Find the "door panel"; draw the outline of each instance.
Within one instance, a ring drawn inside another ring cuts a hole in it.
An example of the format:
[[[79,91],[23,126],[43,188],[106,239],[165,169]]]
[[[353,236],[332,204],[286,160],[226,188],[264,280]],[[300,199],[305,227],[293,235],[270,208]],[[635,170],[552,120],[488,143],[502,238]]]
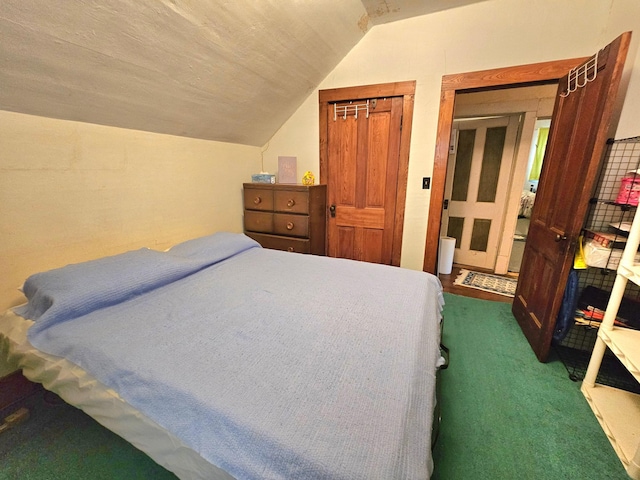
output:
[[[329,154],[329,203],[335,207],[328,223],[328,255],[333,256],[386,264],[392,263],[400,143],[403,97],[369,99],[368,115],[361,111],[357,116],[353,112],[345,116],[337,115],[329,108],[327,115]],[[348,107],[352,102],[337,102],[337,108]]]
[[[590,59],[560,80],[549,137],[517,286],[512,311],[540,361],[546,361],[551,343],[555,322],[562,300],[565,284],[572,266],[576,243],[582,227],[605,147],[613,108],[631,36],[629,32],[622,35]],[[591,80],[584,85],[585,75]],[[576,72],[581,73],[576,80]]]
[[[443,224],[441,230],[456,239],[455,263],[487,269],[494,269],[501,237],[509,183],[514,157],[519,124],[519,115],[468,121],[457,121],[454,126],[458,133],[457,147],[450,159],[447,186],[448,207],[443,213]]]
[[[492,221],[490,219],[474,218],[473,226],[471,232],[471,237],[469,249],[476,252],[487,252]]]
[[[334,243],[337,243],[335,256],[341,258],[346,258],[353,251],[355,244],[355,228],[349,227],[340,227],[336,229],[336,234],[334,239]]]
[[[361,231],[363,235],[362,244],[369,246],[362,253],[362,260],[366,262],[377,263],[385,263],[380,253],[383,252],[383,231],[381,230],[365,229]]]

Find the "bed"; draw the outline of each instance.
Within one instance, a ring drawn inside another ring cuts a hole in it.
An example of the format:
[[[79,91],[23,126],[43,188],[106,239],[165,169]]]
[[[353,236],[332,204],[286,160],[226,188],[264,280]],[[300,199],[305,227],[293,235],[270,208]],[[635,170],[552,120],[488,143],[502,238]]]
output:
[[[533,206],[535,202],[536,193],[524,190],[521,193],[520,201],[520,205],[518,215],[520,217],[530,218],[532,213]]]
[[[264,249],[247,236],[223,232],[181,243],[164,252],[142,249],[33,275],[22,286],[28,302],[0,316],[0,358],[82,410],[144,452],[180,478],[227,479],[303,478],[308,479],[427,479],[433,467],[430,449],[436,403],[436,374],[443,361],[439,345],[443,299],[440,281],[430,274],[394,267]]]

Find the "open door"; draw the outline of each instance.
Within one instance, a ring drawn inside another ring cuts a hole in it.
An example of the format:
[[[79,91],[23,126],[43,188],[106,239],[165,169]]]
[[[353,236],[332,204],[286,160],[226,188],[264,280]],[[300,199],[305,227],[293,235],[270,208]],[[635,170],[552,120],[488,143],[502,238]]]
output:
[[[572,266],[575,249],[604,152],[614,103],[632,33],[627,32],[570,72],[560,80],[540,182],[532,215],[512,311],[539,360],[545,362],[550,348],[555,322],[562,300],[567,279]]]

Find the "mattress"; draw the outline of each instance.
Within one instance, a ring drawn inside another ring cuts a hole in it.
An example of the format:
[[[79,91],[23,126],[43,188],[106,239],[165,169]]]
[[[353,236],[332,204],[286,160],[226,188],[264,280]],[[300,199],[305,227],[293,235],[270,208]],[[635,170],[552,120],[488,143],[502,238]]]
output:
[[[439,326],[442,297],[438,280],[427,274],[371,264],[267,250],[242,235],[215,236],[179,245],[165,254],[143,251],[36,275],[24,284],[30,305],[7,314],[0,322],[3,355],[30,377],[80,408],[148,454],[159,463],[183,478],[428,478],[432,469],[429,445],[435,399],[435,375],[439,360]]]
[[[27,339],[27,332],[34,322],[23,318],[9,310],[0,320],[0,360],[15,369],[21,369],[24,375],[31,381],[42,384],[44,388],[57,394],[66,402],[82,410],[105,427],[119,435],[152,458],[155,462],[176,474],[179,478],[194,479],[229,480],[233,478],[225,472],[208,462],[179,439],[130,405],[115,391],[100,382],[80,367],[63,358],[50,355],[40,351],[32,346]]]

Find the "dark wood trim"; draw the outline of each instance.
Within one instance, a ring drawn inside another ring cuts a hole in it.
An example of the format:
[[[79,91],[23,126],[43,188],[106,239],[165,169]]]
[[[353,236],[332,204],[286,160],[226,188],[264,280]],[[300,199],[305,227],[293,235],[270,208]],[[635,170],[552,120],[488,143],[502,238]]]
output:
[[[414,108],[414,93],[404,94],[403,105],[403,118],[398,166],[395,223],[394,229],[393,244],[398,247],[393,249],[392,256],[392,265],[399,266],[401,259],[401,251],[405,213],[408,178],[408,173],[413,114]],[[413,91],[415,91],[415,82],[412,82],[413,86]]]
[[[319,144],[320,184],[328,184],[328,131],[327,118],[329,103],[347,100],[403,96],[403,119],[398,167],[395,220],[393,236],[392,265],[400,266],[406,200],[410,146],[416,81],[399,82],[322,90],[319,91]]]
[[[400,82],[349,87],[321,90],[319,92],[319,100],[320,104],[340,101],[361,99],[413,95],[415,92],[416,81],[406,81]]]
[[[565,75],[572,68],[585,61],[587,57],[546,62],[465,73],[455,74],[444,76],[442,80],[440,105],[432,180],[432,187],[428,215],[423,270],[432,273],[436,272],[437,259],[448,156],[448,150],[452,125],[456,93],[467,91],[484,90],[532,85],[556,82]]]

